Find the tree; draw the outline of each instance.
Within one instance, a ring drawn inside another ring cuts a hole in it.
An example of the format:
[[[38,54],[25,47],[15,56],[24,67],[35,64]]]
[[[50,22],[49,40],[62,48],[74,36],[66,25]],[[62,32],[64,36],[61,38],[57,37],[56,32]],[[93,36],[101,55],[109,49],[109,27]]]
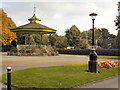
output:
[[[76,49],[83,49],[88,48],[89,44],[88,43],[87,36],[86,38],[85,33],[81,33],[79,29],[78,29],[74,24],[71,28],[66,30],[66,35],[65,36],[67,37],[68,45],[71,46],[72,46]]]
[[[115,30],[120,30],[120,0],[118,3],[118,16],[116,16],[115,25],[116,27],[117,25],[117,29]]]
[[[116,47],[116,36],[112,34],[109,33],[108,29],[103,28],[101,29],[102,35],[102,47],[105,49],[115,49]]]
[[[117,39],[116,40],[117,44],[117,48],[120,49],[120,2],[118,2],[118,16],[116,18],[115,23],[117,27],[116,31],[117,30],[118,30]],[[120,52],[120,51],[119,50],[119,52]]]
[[[56,45],[54,45],[58,48],[62,48],[63,49],[67,47],[68,46],[67,42],[67,38],[64,36],[58,36],[56,41]]]
[[[51,37],[51,46],[56,46],[57,42],[57,41],[58,37],[57,39],[58,35],[57,34],[53,34]]]
[[[101,28],[101,31],[103,39],[107,39],[110,38],[110,34],[108,30],[109,29],[103,28]]]
[[[116,48],[116,36],[112,34],[109,33],[108,29],[104,28],[98,29],[100,28],[96,28],[94,29],[95,33],[94,37],[95,36],[94,38],[95,40],[95,45],[99,47],[100,48],[108,49],[112,49]],[[92,43],[92,29],[91,29],[87,31],[83,31],[82,33],[83,35],[82,34],[83,37],[88,39],[89,45],[93,44]],[[86,34],[86,38],[85,36]]]
[[[79,46],[81,36],[80,38],[80,31],[74,24],[70,29],[66,30],[66,35],[64,36],[66,36],[68,40],[68,44],[71,46],[75,46],[73,47]]]
[[[0,35],[1,36],[3,37],[0,39],[0,42],[2,42],[2,45],[8,45],[6,44],[13,42],[11,41],[16,40],[16,34],[10,31],[11,28],[15,28],[16,26],[12,19],[9,17],[7,17],[7,15],[4,11],[3,9],[0,9],[1,10],[0,15],[2,18],[0,18],[0,22],[2,23],[2,27],[0,24],[0,28],[2,28],[2,32],[1,30]]]
[[[117,48],[120,49],[120,30],[118,30],[117,39],[116,40],[117,44]]]
[[[19,36],[21,36],[21,37],[25,37],[27,43],[26,44],[30,44],[30,45],[41,45],[42,44],[42,45],[49,45],[49,36],[47,34],[40,34],[40,33],[36,33],[36,34],[20,34]],[[41,38],[41,35],[42,35],[42,38]],[[42,39],[42,40],[41,40]]]
[[[51,40],[51,45],[56,47],[59,48],[66,48],[68,46],[67,42],[67,38],[64,36],[58,36],[57,34],[53,34]]]
[[[95,37],[94,36],[95,41],[95,45],[100,46],[102,45],[102,36],[101,31],[98,27],[98,29],[96,28],[94,29],[95,33],[94,35]],[[84,37],[86,34],[86,37],[90,46],[92,43],[92,29],[91,29],[87,31],[86,31],[81,32],[85,34]]]

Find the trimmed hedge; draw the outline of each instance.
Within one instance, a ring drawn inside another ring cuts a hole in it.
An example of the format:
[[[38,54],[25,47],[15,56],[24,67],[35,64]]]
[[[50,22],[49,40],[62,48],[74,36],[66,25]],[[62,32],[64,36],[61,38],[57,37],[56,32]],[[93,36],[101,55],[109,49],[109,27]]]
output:
[[[67,54],[80,55],[89,55],[90,54],[90,50],[86,49],[77,49],[79,50],[73,49],[68,50],[62,49],[61,49],[56,50],[60,53],[58,54]],[[97,55],[103,55],[116,56],[120,56],[120,51],[117,49],[100,49],[96,50]]]
[[[103,55],[116,56],[120,56],[120,50],[118,49],[102,49],[100,50],[96,50],[97,54],[99,55]]]

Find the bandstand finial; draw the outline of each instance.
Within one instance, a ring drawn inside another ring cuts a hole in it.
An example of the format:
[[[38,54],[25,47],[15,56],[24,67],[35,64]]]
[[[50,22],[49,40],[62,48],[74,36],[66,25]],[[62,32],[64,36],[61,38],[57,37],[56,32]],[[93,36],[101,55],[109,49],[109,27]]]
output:
[[[34,15],[35,13],[35,8],[36,10],[35,4],[34,2]]]
[[[37,22],[42,21],[36,17],[35,13],[36,9],[35,4],[34,2],[34,8],[33,6],[34,11],[34,15],[29,19],[27,19],[31,22],[34,22],[39,23]]]

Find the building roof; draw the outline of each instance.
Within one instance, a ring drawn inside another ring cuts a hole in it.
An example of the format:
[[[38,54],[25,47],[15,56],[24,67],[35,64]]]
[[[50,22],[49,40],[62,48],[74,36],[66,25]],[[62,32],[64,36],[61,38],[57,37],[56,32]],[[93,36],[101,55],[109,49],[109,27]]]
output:
[[[39,23],[37,22],[41,20],[39,19],[35,16],[35,15],[34,13],[33,17],[32,17],[29,19],[27,19],[31,22],[30,23],[23,25],[13,29],[9,29],[13,32],[25,31],[30,32],[28,31],[37,32],[41,32],[50,33],[54,33],[57,31],[53,29]]]
[[[19,29],[28,28],[26,29],[33,28],[42,29],[55,30],[44,25],[34,22],[33,22],[31,23],[30,23],[20,26],[14,29]]]
[[[9,29],[13,32],[25,31],[30,32],[42,32],[51,33],[55,33],[57,31],[53,29],[41,24],[34,22],[30,23],[29,23],[18,27],[13,29]]]
[[[31,22],[37,22],[38,20],[38,22],[41,21],[41,20],[36,17],[35,12],[32,18],[31,16],[31,18],[29,19],[27,19]]]

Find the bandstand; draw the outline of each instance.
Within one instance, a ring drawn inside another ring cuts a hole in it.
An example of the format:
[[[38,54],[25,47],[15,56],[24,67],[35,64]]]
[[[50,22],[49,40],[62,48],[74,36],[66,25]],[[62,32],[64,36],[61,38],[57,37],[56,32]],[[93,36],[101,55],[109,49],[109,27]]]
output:
[[[35,12],[35,6],[34,9],[34,15],[29,19],[27,20],[31,21],[27,24],[20,26],[16,28],[10,29],[11,31],[16,33],[17,42],[16,40],[17,44],[16,45],[17,48],[17,51],[24,50],[39,49],[41,48],[41,44],[43,48],[43,46],[46,48],[49,47],[52,48],[50,47],[51,45],[51,35],[57,32],[56,31],[56,30],[53,29],[44,25],[40,24],[39,21],[42,21],[36,17]],[[41,39],[39,39],[41,43],[37,44],[33,43],[31,43],[31,39],[30,37],[34,34],[38,34],[40,38]],[[47,46],[45,45],[42,45],[42,39],[44,34],[50,35],[49,36],[49,45]]]

